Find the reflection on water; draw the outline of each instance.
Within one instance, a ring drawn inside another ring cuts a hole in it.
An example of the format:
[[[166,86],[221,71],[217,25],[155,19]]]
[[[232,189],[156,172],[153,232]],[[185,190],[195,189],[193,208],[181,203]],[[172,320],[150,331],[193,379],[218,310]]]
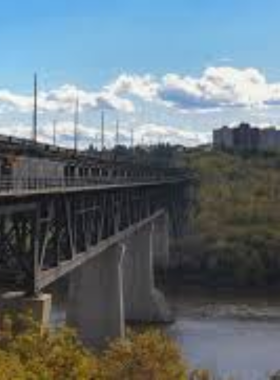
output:
[[[198,366],[211,369],[215,374],[226,376],[232,375],[236,380],[263,380],[267,378],[268,374],[280,369],[280,298],[261,296],[246,296],[234,297],[227,294],[219,295],[211,293],[205,294],[198,292],[180,291],[180,295],[174,296],[174,293],[170,294],[169,298],[177,318],[176,322],[168,329],[170,334],[177,340],[181,347],[184,355],[193,363]]]

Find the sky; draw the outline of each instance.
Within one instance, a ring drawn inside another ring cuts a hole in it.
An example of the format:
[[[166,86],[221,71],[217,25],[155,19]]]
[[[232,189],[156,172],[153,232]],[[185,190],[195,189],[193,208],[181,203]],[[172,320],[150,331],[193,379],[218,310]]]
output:
[[[79,143],[82,148],[91,143],[98,146],[100,142],[100,113],[105,112],[106,142],[108,146],[114,144],[116,124],[119,119],[121,142],[129,145],[132,129],[136,143],[171,142],[191,146],[211,141],[212,130],[224,124],[232,125],[245,121],[262,126],[273,125],[280,126],[280,25],[279,20],[280,0],[78,0],[0,0],[0,39],[1,53],[0,76],[0,133],[29,137],[32,129],[32,90],[34,73],[38,73],[39,97],[39,139],[51,143],[54,120],[57,124],[58,142],[63,145],[73,145],[73,120],[76,98],[79,98]]]

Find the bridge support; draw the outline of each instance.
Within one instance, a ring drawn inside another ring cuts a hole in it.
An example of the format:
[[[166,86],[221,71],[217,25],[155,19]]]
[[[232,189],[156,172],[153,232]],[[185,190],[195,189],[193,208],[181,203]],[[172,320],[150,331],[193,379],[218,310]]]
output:
[[[169,249],[163,245],[167,243],[168,237],[164,235],[168,232],[168,228],[163,228],[161,218],[158,222],[156,218],[155,220],[136,231],[126,240],[126,252],[124,258],[123,268],[124,282],[124,293],[125,315],[127,320],[137,322],[153,323],[154,322],[170,322],[172,319],[170,311],[165,301],[163,294],[155,287],[154,270],[154,255],[157,249],[163,249],[163,253]],[[154,227],[159,221],[160,229]],[[163,220],[168,221],[165,217]],[[159,244],[160,239],[163,241]]]
[[[169,252],[169,217],[167,212],[163,212],[153,221],[153,245],[154,265],[155,269],[168,269],[170,261]]]
[[[67,316],[68,323],[76,328],[83,342],[88,345],[102,347],[108,340],[124,336],[125,330],[125,321],[146,323],[167,322],[172,321],[172,317],[163,295],[155,286],[153,258],[156,251],[159,258],[161,253],[168,257],[168,219],[166,215],[158,214],[154,218],[139,226],[134,228],[116,243],[112,244],[109,240],[105,248],[90,260],[77,269],[71,274]]]
[[[31,312],[34,319],[39,324],[42,329],[50,327],[49,326],[51,310],[52,298],[50,294],[41,294],[34,296],[27,296],[22,292],[7,292],[0,295],[0,320],[2,326],[3,318],[7,315],[11,315],[11,316],[23,313],[27,313]]]
[[[117,337],[124,337],[124,316],[122,286],[122,275],[121,264],[123,252],[122,247],[117,244],[107,248],[100,254],[79,268],[71,274],[67,315],[67,320],[70,325],[76,328],[82,341],[89,346],[97,346],[102,347],[107,341]]]

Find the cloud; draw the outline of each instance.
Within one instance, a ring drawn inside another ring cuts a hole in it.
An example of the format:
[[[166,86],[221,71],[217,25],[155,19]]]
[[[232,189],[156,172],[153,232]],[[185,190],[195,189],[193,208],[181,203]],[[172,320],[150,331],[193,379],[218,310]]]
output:
[[[114,110],[127,113],[135,112],[136,106],[136,99],[186,112],[203,112],[235,108],[248,108],[246,109],[280,106],[280,82],[269,83],[265,76],[255,68],[239,69],[227,66],[210,67],[205,70],[200,77],[182,76],[175,73],[170,73],[158,78],[151,75],[136,75],[122,74],[112,82],[97,91],[87,91],[70,84],[64,85],[46,92],[39,92],[38,99],[39,109],[43,112],[58,112],[62,111],[73,112],[75,100],[78,96],[81,109],[91,110],[102,109]],[[33,105],[32,96],[17,94],[3,88],[0,92],[0,105],[23,112],[31,112]]]
[[[199,132],[189,128],[187,129],[178,125],[171,125],[152,123],[140,123],[134,126],[134,144],[151,144],[164,143],[177,144],[190,147],[211,142],[211,132]],[[82,123],[78,127],[78,145],[80,149],[85,149],[91,144],[100,148],[100,127]],[[58,145],[72,148],[74,145],[74,126],[72,121],[63,121],[56,124],[56,141]],[[32,129],[28,123],[16,122],[9,125],[9,131],[4,125],[0,124],[0,134],[15,136],[21,138],[30,138],[32,133]],[[38,141],[51,144],[53,141],[53,123],[46,121],[45,123],[41,123],[38,129]],[[112,124],[105,129],[105,143],[107,147],[112,147],[115,143],[115,131]],[[131,129],[129,125],[120,130],[120,143],[126,145],[130,145],[131,141]]]
[[[205,132],[198,132],[191,129],[187,129],[181,126],[176,126],[160,124],[152,123],[148,123],[139,125],[135,130],[135,139],[137,144],[142,142],[155,144],[159,143],[166,143],[177,144],[185,146],[194,146],[207,143],[211,141],[211,133]]]
[[[199,78],[194,78],[188,76],[184,77],[174,74],[166,75],[162,80],[158,95],[160,99],[169,104],[182,110],[197,109],[207,109],[218,108],[220,109],[234,107],[260,107],[265,105],[273,95],[272,85],[268,84],[264,76],[258,70],[251,68],[242,70],[229,67],[210,67],[204,71],[203,75]],[[275,87],[280,90],[280,84],[274,84]]]
[[[143,140],[147,142],[169,142],[192,146],[210,141],[210,130],[225,123],[240,119],[255,123],[280,124],[280,81],[269,82],[265,75],[255,68],[246,68],[242,69],[226,66],[208,67],[200,76],[182,75],[171,73],[162,76],[127,74],[120,75],[113,81],[99,88],[87,90],[69,83],[46,91],[38,91],[38,106],[40,113],[39,121],[40,137],[45,141],[52,141],[52,121],[54,117],[58,122],[59,143],[63,143],[73,146],[73,114],[76,100],[78,95],[80,107],[80,138],[81,144],[87,145],[95,140],[99,132],[94,126],[100,126],[99,114],[91,112],[97,110],[110,110],[117,111],[121,121],[121,133],[124,142],[129,143],[131,126],[135,128],[135,141],[139,143]],[[0,131],[19,136],[30,136],[32,129],[31,115],[33,107],[33,99],[32,95],[27,95],[0,88]],[[114,143],[116,113],[108,112],[106,116],[106,139],[109,145]],[[184,128],[185,125],[190,125],[191,129]],[[209,132],[200,132],[208,128]]]
[[[76,87],[72,85],[67,84],[57,89],[51,91],[43,96],[41,104],[44,106],[45,103],[54,103],[63,108],[63,106],[66,110],[74,107],[75,101],[78,96],[80,107],[94,110],[98,109],[102,109],[115,110],[125,112],[134,112],[134,105],[130,100],[121,98],[114,93],[106,90],[102,90],[99,92],[95,92],[85,91]]]
[[[168,74],[162,79],[162,83],[158,90],[158,96],[159,100],[163,101],[168,105],[173,106],[179,109],[184,110],[195,109],[216,108],[220,105],[214,100],[212,96],[208,96],[198,83],[192,78],[188,77],[182,78],[175,74]]]
[[[74,127],[73,122],[68,121],[64,121],[56,124],[56,140],[58,145],[70,147],[72,148],[74,145]],[[31,138],[32,133],[32,129],[30,124],[22,122],[14,122],[9,125],[8,132],[5,125],[1,124],[0,127],[0,134],[3,135],[13,136],[21,138]],[[100,133],[98,127],[94,127],[90,125],[83,124],[79,124],[78,129],[78,136],[79,148],[84,148],[88,147],[91,143],[96,143],[96,138]],[[49,122],[44,122],[46,123],[41,123],[38,129],[38,141],[45,143],[53,143],[53,123]],[[109,144],[112,144],[113,133],[109,129],[106,133],[106,139]]]
[[[27,139],[31,138],[32,134],[32,130],[30,126],[26,123],[22,122],[13,122],[15,123],[10,123],[7,131],[7,125],[5,124],[1,124],[0,127],[0,134],[3,135],[13,136],[21,138],[25,138]]]
[[[0,101],[1,105],[6,106],[8,110],[9,109],[13,109],[14,108],[19,110],[23,112],[29,111],[31,108],[33,103],[32,102],[32,98],[28,96],[21,95],[12,93],[11,91],[3,89],[4,90],[0,90]]]
[[[158,87],[159,85],[154,78],[150,75],[142,75],[144,76],[135,75],[121,74],[116,80],[106,87],[109,93],[113,93],[117,95],[133,95],[142,99],[142,100],[149,101],[155,100],[157,96]]]
[[[38,96],[38,108],[40,112],[72,112],[74,109],[77,96],[79,99],[79,104],[81,109],[85,108],[93,110],[100,109],[107,109],[125,112],[129,113],[134,111],[134,105],[130,100],[119,97],[114,93],[103,90],[99,92],[87,92],[72,85],[66,84],[56,89],[46,92],[39,91]],[[0,91],[0,102],[1,106],[6,106],[6,110],[22,112],[23,113],[27,113],[32,111],[34,101],[32,96],[16,94],[4,89]]]
[[[217,67],[210,67],[205,70],[200,77],[182,76],[175,73],[170,73],[165,75],[161,78],[156,79],[150,75],[138,76],[125,74],[118,77],[115,82],[111,83],[107,88],[112,93],[123,96],[128,96],[133,95],[144,101],[154,102],[183,111],[195,111],[199,110],[203,111],[220,110],[228,108],[259,108],[267,106],[271,106],[280,105],[280,82],[269,83],[266,78],[261,72],[254,68],[239,69],[227,66],[221,66]]]

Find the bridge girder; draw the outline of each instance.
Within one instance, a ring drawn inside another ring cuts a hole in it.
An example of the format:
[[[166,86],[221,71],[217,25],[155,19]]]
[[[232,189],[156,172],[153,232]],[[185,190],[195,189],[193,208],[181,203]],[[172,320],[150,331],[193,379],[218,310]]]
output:
[[[190,200],[188,196],[188,182],[181,179],[180,181],[152,184],[133,185],[97,188],[68,192],[55,192],[39,194],[24,194],[13,197],[0,197],[0,287],[6,287],[10,289],[20,289],[30,293],[38,292],[47,285],[79,266],[99,251],[106,242],[146,219],[161,209],[165,209],[169,212],[171,223],[172,233],[176,235],[180,234],[180,224],[185,223],[185,216]]]

